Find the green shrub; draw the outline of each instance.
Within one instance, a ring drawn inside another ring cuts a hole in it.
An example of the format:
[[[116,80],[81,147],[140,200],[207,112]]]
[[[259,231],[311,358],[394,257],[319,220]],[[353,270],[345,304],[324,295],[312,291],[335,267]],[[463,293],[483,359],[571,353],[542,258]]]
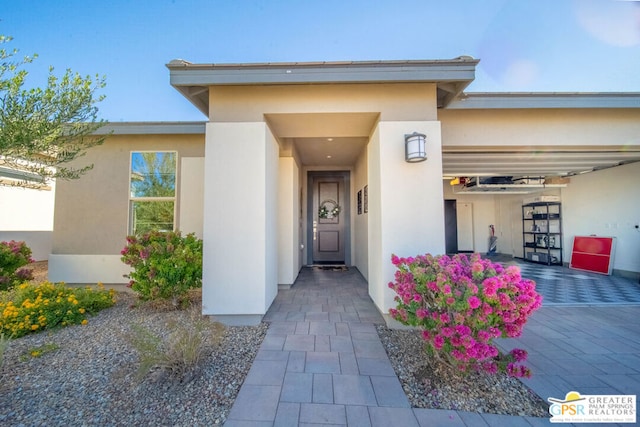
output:
[[[32,251],[24,242],[11,240],[0,242],[0,290],[7,290],[18,284],[33,278],[31,270],[21,268],[34,261],[31,259]]]
[[[4,333],[11,338],[17,338],[33,332],[75,324],[87,324],[87,314],[93,314],[114,304],[114,290],[107,291],[102,289],[96,290],[89,288],[70,288],[61,283],[53,284],[46,281],[37,285],[26,283],[20,285],[10,291],[0,292],[0,332]]]
[[[185,296],[189,289],[202,287],[202,241],[192,233],[182,237],[180,232],[166,232],[152,231],[140,236],[128,236],[126,246],[121,252],[123,262],[132,267],[132,272],[124,277],[130,278],[129,287],[135,291],[142,300],[171,299],[175,307],[179,304],[179,300]]]

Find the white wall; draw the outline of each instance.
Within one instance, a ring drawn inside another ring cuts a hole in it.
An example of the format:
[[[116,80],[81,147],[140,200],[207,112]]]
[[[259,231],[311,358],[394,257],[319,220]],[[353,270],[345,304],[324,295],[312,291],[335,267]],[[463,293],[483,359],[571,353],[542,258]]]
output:
[[[293,157],[280,157],[279,162],[279,177],[278,200],[278,281],[278,285],[293,285],[300,269],[300,238],[299,234],[300,212],[299,169]]]
[[[271,303],[277,292],[278,256],[277,227],[278,148],[275,139],[264,122],[239,122],[235,123],[208,123],[206,130],[205,169],[205,190],[203,234],[204,245],[203,262],[203,314],[214,315],[245,315],[250,317],[252,322],[259,321]]]
[[[47,260],[51,252],[55,197],[55,181],[49,190],[39,190],[0,186],[0,241],[24,241],[32,251],[32,258],[38,261]]]
[[[572,177],[569,185],[562,189],[562,201],[564,240],[564,251],[565,263],[570,261],[571,248],[574,236],[594,235],[616,237],[616,251],[613,265],[614,269],[629,272],[640,272],[640,229],[635,228],[635,224],[640,224],[640,190],[638,186],[640,175],[640,162]]]
[[[386,285],[393,280],[395,269],[390,260],[393,253],[399,256],[411,256],[427,253],[439,254],[445,252],[444,223],[444,201],[442,183],[442,164],[440,122],[379,122],[368,145],[369,196],[369,292],[380,311],[385,315],[394,305],[394,292]],[[404,161],[404,135],[414,131],[427,134],[427,161],[413,164]]]
[[[354,247],[353,263],[367,280],[369,276],[368,251],[369,244],[368,237],[368,222],[369,214],[364,212],[364,188],[368,183],[367,155],[368,149],[365,147],[356,162],[351,182],[352,182],[352,221],[353,225],[352,230],[352,243]],[[357,197],[360,190],[362,193],[362,213],[358,216],[358,201]]]
[[[81,255],[75,254],[71,255],[51,254],[49,258],[48,269],[48,280],[52,282],[63,282],[75,284],[91,284],[100,282],[104,284],[122,284],[130,282],[123,276],[130,273],[131,268],[122,262],[120,255]]]
[[[279,146],[275,137],[269,128],[265,124],[263,136],[265,155],[265,170],[263,179],[265,187],[265,200],[264,207],[265,211],[264,238],[265,269],[264,290],[264,299],[260,314],[265,314],[271,305],[277,295],[278,289],[278,261],[279,257],[278,248],[278,213],[279,161]]]
[[[460,204],[465,203],[471,204],[473,208],[473,251],[482,253],[486,253],[488,249],[489,233],[489,225],[493,224],[496,228],[496,234],[499,238],[498,243],[498,252],[504,253],[500,249],[501,234],[503,231],[501,225],[496,223],[496,195],[466,194],[454,194],[447,180],[443,182],[444,199],[455,200]],[[467,248],[460,248],[461,251]],[[458,233],[462,232],[458,229]]]
[[[0,186],[0,231],[49,231],[53,230],[53,218],[55,198],[55,183],[51,183],[51,190],[39,190]]]

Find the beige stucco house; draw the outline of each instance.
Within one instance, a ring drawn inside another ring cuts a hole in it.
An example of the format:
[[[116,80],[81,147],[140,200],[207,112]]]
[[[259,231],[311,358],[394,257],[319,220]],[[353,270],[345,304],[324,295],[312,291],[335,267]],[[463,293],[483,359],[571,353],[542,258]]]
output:
[[[113,134],[104,145],[91,150],[86,157],[96,165],[90,174],[77,181],[57,183],[52,254],[49,259],[50,279],[57,281],[123,283],[126,270],[119,257],[127,234],[146,226],[136,213],[139,206],[160,202],[172,212],[161,227],[196,233],[204,239],[203,312],[234,323],[259,322],[281,287],[291,286],[303,266],[314,264],[345,264],[357,268],[368,282],[370,296],[383,314],[393,305],[393,295],[386,285],[393,277],[391,254],[443,253],[448,250],[486,252],[490,225],[495,225],[499,253],[523,258],[522,202],[541,195],[559,196],[562,204],[562,262],[569,262],[573,236],[596,234],[617,237],[614,273],[638,277],[640,270],[640,94],[582,94],[464,93],[474,78],[477,59],[462,57],[451,60],[262,64],[192,64],[178,59],[168,64],[171,83],[207,117],[206,123],[118,123],[102,129]],[[173,177],[169,190],[154,195],[133,187],[147,172],[139,164],[146,154],[163,163],[163,174]],[[406,161],[405,135],[426,135],[426,161]],[[455,178],[480,183],[483,177],[510,177],[503,186],[450,185]],[[452,233],[445,233],[446,206],[458,206]]]

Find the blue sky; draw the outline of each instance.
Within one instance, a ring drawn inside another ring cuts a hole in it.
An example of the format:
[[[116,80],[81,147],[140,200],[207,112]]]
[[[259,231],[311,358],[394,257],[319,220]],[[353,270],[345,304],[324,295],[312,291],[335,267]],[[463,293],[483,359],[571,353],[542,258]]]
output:
[[[269,0],[109,0],[0,0],[0,34],[14,36],[10,47],[18,48],[21,55],[39,54],[37,61],[29,66],[31,84],[42,84],[50,64],[61,74],[67,67],[80,73],[107,75],[106,100],[99,104],[102,118],[113,121],[205,120],[204,116],[169,85],[169,73],[164,65],[173,59],[179,58],[198,63],[371,60],[451,59],[461,55],[469,55],[481,60],[469,92],[640,92],[640,1],[606,0],[398,0],[389,1],[369,0]]]

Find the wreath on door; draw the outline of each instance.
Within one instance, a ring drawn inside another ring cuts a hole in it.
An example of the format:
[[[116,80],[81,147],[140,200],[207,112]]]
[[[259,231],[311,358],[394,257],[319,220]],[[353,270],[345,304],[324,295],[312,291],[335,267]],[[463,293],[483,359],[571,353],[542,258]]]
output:
[[[318,217],[322,219],[332,219],[338,216],[341,210],[341,209],[337,202],[331,199],[328,199],[323,201],[320,205],[318,212]]]

